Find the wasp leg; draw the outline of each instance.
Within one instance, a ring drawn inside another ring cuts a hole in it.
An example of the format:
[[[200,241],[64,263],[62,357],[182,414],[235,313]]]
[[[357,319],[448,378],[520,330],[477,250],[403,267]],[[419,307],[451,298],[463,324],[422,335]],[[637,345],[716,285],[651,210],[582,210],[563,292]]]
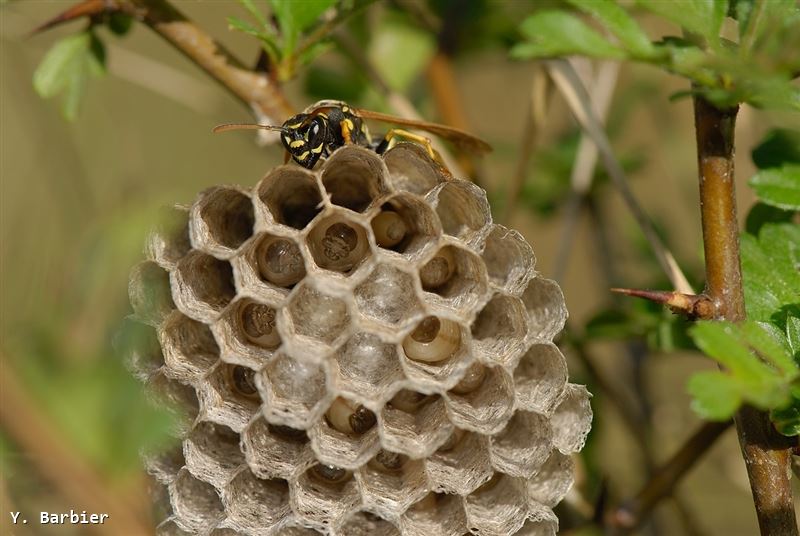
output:
[[[431,140],[424,136],[401,129],[391,129],[386,134],[382,140],[375,149],[378,154],[382,154],[394,145],[397,137],[402,137],[419,143],[423,145],[432,159],[436,160],[437,156],[431,144]]]

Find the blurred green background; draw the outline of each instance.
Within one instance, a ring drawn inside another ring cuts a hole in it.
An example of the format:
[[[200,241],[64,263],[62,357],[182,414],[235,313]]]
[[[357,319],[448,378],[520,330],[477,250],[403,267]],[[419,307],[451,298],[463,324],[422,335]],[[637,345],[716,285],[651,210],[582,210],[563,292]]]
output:
[[[0,310],[2,386],[7,395],[1,433],[0,532],[11,534],[84,534],[81,527],[11,526],[9,511],[91,509],[66,492],[71,478],[79,478],[67,463],[61,476],[46,459],[74,458],[87,466],[108,498],[145,517],[144,481],[137,464],[140,446],[162,441],[170,419],[146,404],[135,381],[123,369],[110,344],[129,308],[126,295],[128,270],[142,257],[143,240],[159,206],[191,202],[204,187],[225,182],[253,186],[270,168],[283,161],[279,147],[260,148],[248,133],[213,136],[210,129],[218,123],[250,120],[249,112],[150,30],[137,24],[124,39],[107,38],[108,76],[90,82],[77,121],[65,122],[55,101],[43,101],[30,84],[36,66],[52,43],[83,28],[79,21],[33,37],[28,32],[70,4],[62,1],[15,1],[0,4]],[[691,101],[668,101],[669,95],[686,87],[684,82],[647,67],[623,65],[607,122],[616,152],[628,166],[634,192],[698,287],[703,272]],[[480,164],[482,182],[494,204],[496,217],[502,214],[518,158],[535,69],[533,64],[508,59],[508,32],[537,2],[484,3],[475,18],[486,26],[453,62],[457,89],[470,130],[496,147]],[[601,180],[594,195],[596,219],[585,210],[580,214],[567,268],[560,279],[575,332],[614,301],[607,288],[665,285],[645,243],[617,194]],[[690,411],[684,383],[692,371],[716,367],[696,352],[650,353],[636,370],[619,342],[591,342],[601,373],[621,388],[630,404],[648,403],[653,457],[664,461],[701,423]],[[552,278],[560,245],[571,164],[579,132],[564,102],[556,95],[550,101],[519,204],[509,222],[533,244],[540,273]],[[427,120],[444,120],[433,98],[428,66],[438,44],[408,11],[408,2],[377,3],[343,28],[367,43],[365,52],[396,91],[407,96]],[[755,535],[756,521],[735,433],[731,428],[679,486],[681,500],[700,535]],[[614,501],[633,495],[645,481],[641,451],[601,392],[596,392],[594,430],[585,453],[577,489],[591,501],[604,480]],[[368,108],[386,105],[365,76],[334,47],[284,87],[288,98],[298,110],[322,97],[347,99]],[[255,63],[259,48],[256,40],[227,28],[226,16],[246,16],[235,1],[176,1],[175,5],[243,60]],[[749,152],[770,128],[786,125],[792,119],[742,107],[737,128],[737,169],[740,220],[754,199],[743,183],[754,171]],[[644,534],[684,534],[687,530],[672,501],[663,501]],[[566,346],[573,381],[593,383]],[[670,29],[645,16],[640,20],[654,38]],[[103,534],[126,534],[111,524]]]

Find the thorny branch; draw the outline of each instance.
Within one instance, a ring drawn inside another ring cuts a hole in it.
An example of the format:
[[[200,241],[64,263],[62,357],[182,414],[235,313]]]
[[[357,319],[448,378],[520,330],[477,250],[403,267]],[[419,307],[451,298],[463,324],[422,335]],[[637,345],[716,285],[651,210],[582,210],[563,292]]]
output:
[[[738,108],[720,109],[696,95],[694,102],[700,189],[701,212],[706,269],[706,294],[716,303],[719,320],[742,322],[746,317],[740,264],[738,223],[736,215],[734,168],[734,131]],[[791,443],[774,429],[766,412],[745,405],[735,417],[739,439],[749,478],[761,534],[765,536],[796,536],[798,532],[790,481]]]

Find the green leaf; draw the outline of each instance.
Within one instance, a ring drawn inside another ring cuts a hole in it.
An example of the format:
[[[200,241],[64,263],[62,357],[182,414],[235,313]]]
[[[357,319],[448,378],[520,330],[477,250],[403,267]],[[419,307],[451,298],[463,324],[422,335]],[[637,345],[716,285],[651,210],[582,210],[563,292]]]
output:
[[[794,130],[782,129],[773,129],[766,135],[764,139],[752,152],[752,159],[754,163],[759,169],[774,168],[780,167],[787,163],[793,163],[800,164],[800,132]]]
[[[795,356],[795,360],[800,364],[800,317],[791,315],[787,317],[786,330],[787,340],[791,349],[792,354]]]
[[[800,264],[800,226],[789,223],[765,223],[760,229],[758,236],[745,233],[741,237],[741,258],[746,305],[748,318],[755,320],[768,321],[782,325],[789,313],[799,316],[800,304],[800,272],[797,268]]]
[[[691,32],[704,37],[712,47],[717,47],[719,43],[719,36],[722,24],[728,9],[728,2],[724,0],[680,0],[680,2],[667,2],[659,0],[637,0],[637,5],[655,13]]]
[[[777,430],[782,434],[788,436],[795,436],[800,435],[800,399],[794,398],[789,406],[783,408],[772,410],[770,417]]]
[[[591,15],[619,40],[623,47],[633,55],[642,58],[649,58],[654,54],[655,50],[648,36],[631,16],[613,0],[566,0],[570,4]]]
[[[127,34],[132,27],[133,21],[133,17],[127,14],[115,11],[110,14],[108,20],[107,24],[112,33],[118,36],[123,36]]]
[[[431,34],[410,25],[401,20],[390,18],[382,23],[373,39],[367,52],[368,56],[391,88],[397,91],[406,92],[414,81],[418,78],[434,53],[436,44]]]
[[[280,8],[276,8],[276,12],[280,10],[286,13],[289,13],[298,30],[302,32],[311,26],[325,11],[336,3],[336,0],[304,0],[300,1],[294,0],[270,0],[274,8],[278,4],[285,4]]]
[[[785,165],[781,168],[775,168],[762,170],[749,180],[749,184],[756,192],[760,199],[767,204],[786,210],[800,210],[800,165]]]
[[[67,120],[74,120],[77,116],[79,108],[85,89],[85,85],[89,76],[99,76],[105,73],[105,51],[102,43],[91,30],[69,36],[57,42],[48,52],[34,73],[33,84],[36,91],[42,98],[51,98],[63,93],[62,111]]]
[[[759,356],[779,370],[783,378],[790,380],[796,379],[800,374],[800,370],[794,360],[791,348],[783,332],[776,325],[766,322],[747,322],[740,325],[740,329],[746,343],[757,352]]]
[[[528,41],[515,45],[510,52],[513,57],[521,59],[527,59],[539,57],[550,57],[574,54],[579,54],[592,57],[614,59],[625,59],[628,55],[624,50],[610,42],[603,36],[591,28],[578,17],[561,11],[540,11],[529,17],[521,24],[520,31]]]
[[[742,402],[741,388],[733,378],[719,371],[707,371],[694,374],[689,380],[687,389],[692,398],[692,409],[703,418],[710,420],[723,421],[732,417]]]
[[[757,235],[764,224],[771,223],[791,222],[793,214],[793,212],[784,210],[758,201],[750,210],[747,216],[745,226],[746,232],[752,235]]]
[[[258,8],[252,0],[238,0],[245,10],[258,22],[261,27],[266,29],[270,25],[262,10]]]
[[[764,385],[773,382],[774,374],[770,368],[755,357],[741,339],[739,330],[736,325],[728,322],[699,322],[689,331],[700,350],[720,363],[730,370],[732,374],[752,384]]]

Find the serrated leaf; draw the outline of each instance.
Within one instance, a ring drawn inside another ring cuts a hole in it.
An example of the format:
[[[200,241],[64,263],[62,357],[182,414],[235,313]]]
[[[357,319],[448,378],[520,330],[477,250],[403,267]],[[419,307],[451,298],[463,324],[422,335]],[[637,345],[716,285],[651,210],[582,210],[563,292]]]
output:
[[[761,357],[779,370],[786,381],[792,381],[800,375],[800,370],[794,360],[789,342],[779,328],[773,324],[766,322],[745,322],[739,326],[745,342]]]
[[[787,163],[793,163],[800,164],[800,132],[794,130],[782,129],[773,129],[766,135],[764,139],[752,152],[752,159],[754,163],[759,169],[774,168],[780,167]]]
[[[728,0],[682,0],[678,3],[655,0],[637,0],[637,5],[657,14],[691,32],[703,36],[713,48],[719,44],[719,36],[723,20],[728,10]]]
[[[613,59],[623,59],[628,56],[625,50],[611,43],[603,36],[591,28],[579,18],[571,14],[560,11],[541,11],[529,17],[520,25],[520,30],[527,41],[514,46],[510,52],[513,57],[521,59],[527,59],[539,57],[550,57],[574,54],[579,54],[591,57]]]
[[[700,350],[720,363],[728,369],[741,381],[746,381],[751,384],[762,385],[770,383],[774,380],[775,373],[765,364],[760,361],[741,340],[739,328],[734,324],[727,322],[698,322],[690,331],[693,339]]]
[[[36,91],[42,98],[51,98],[63,93],[62,111],[67,120],[74,120],[77,116],[88,76],[99,76],[105,73],[105,52],[102,42],[90,31],[69,36],[57,42],[48,52],[34,73],[33,84]]]
[[[620,6],[612,0],[567,0],[568,3],[591,15],[619,40],[623,47],[633,55],[642,58],[649,58],[654,54],[655,50],[648,36],[633,18]]]
[[[750,179],[749,184],[763,202],[785,210],[800,210],[800,165],[789,164],[780,168],[766,169],[762,170]]]
[[[692,409],[704,419],[722,421],[731,418],[742,402],[741,389],[737,382],[729,376],[719,371],[708,371],[694,374],[689,380],[687,389],[692,398]]]

